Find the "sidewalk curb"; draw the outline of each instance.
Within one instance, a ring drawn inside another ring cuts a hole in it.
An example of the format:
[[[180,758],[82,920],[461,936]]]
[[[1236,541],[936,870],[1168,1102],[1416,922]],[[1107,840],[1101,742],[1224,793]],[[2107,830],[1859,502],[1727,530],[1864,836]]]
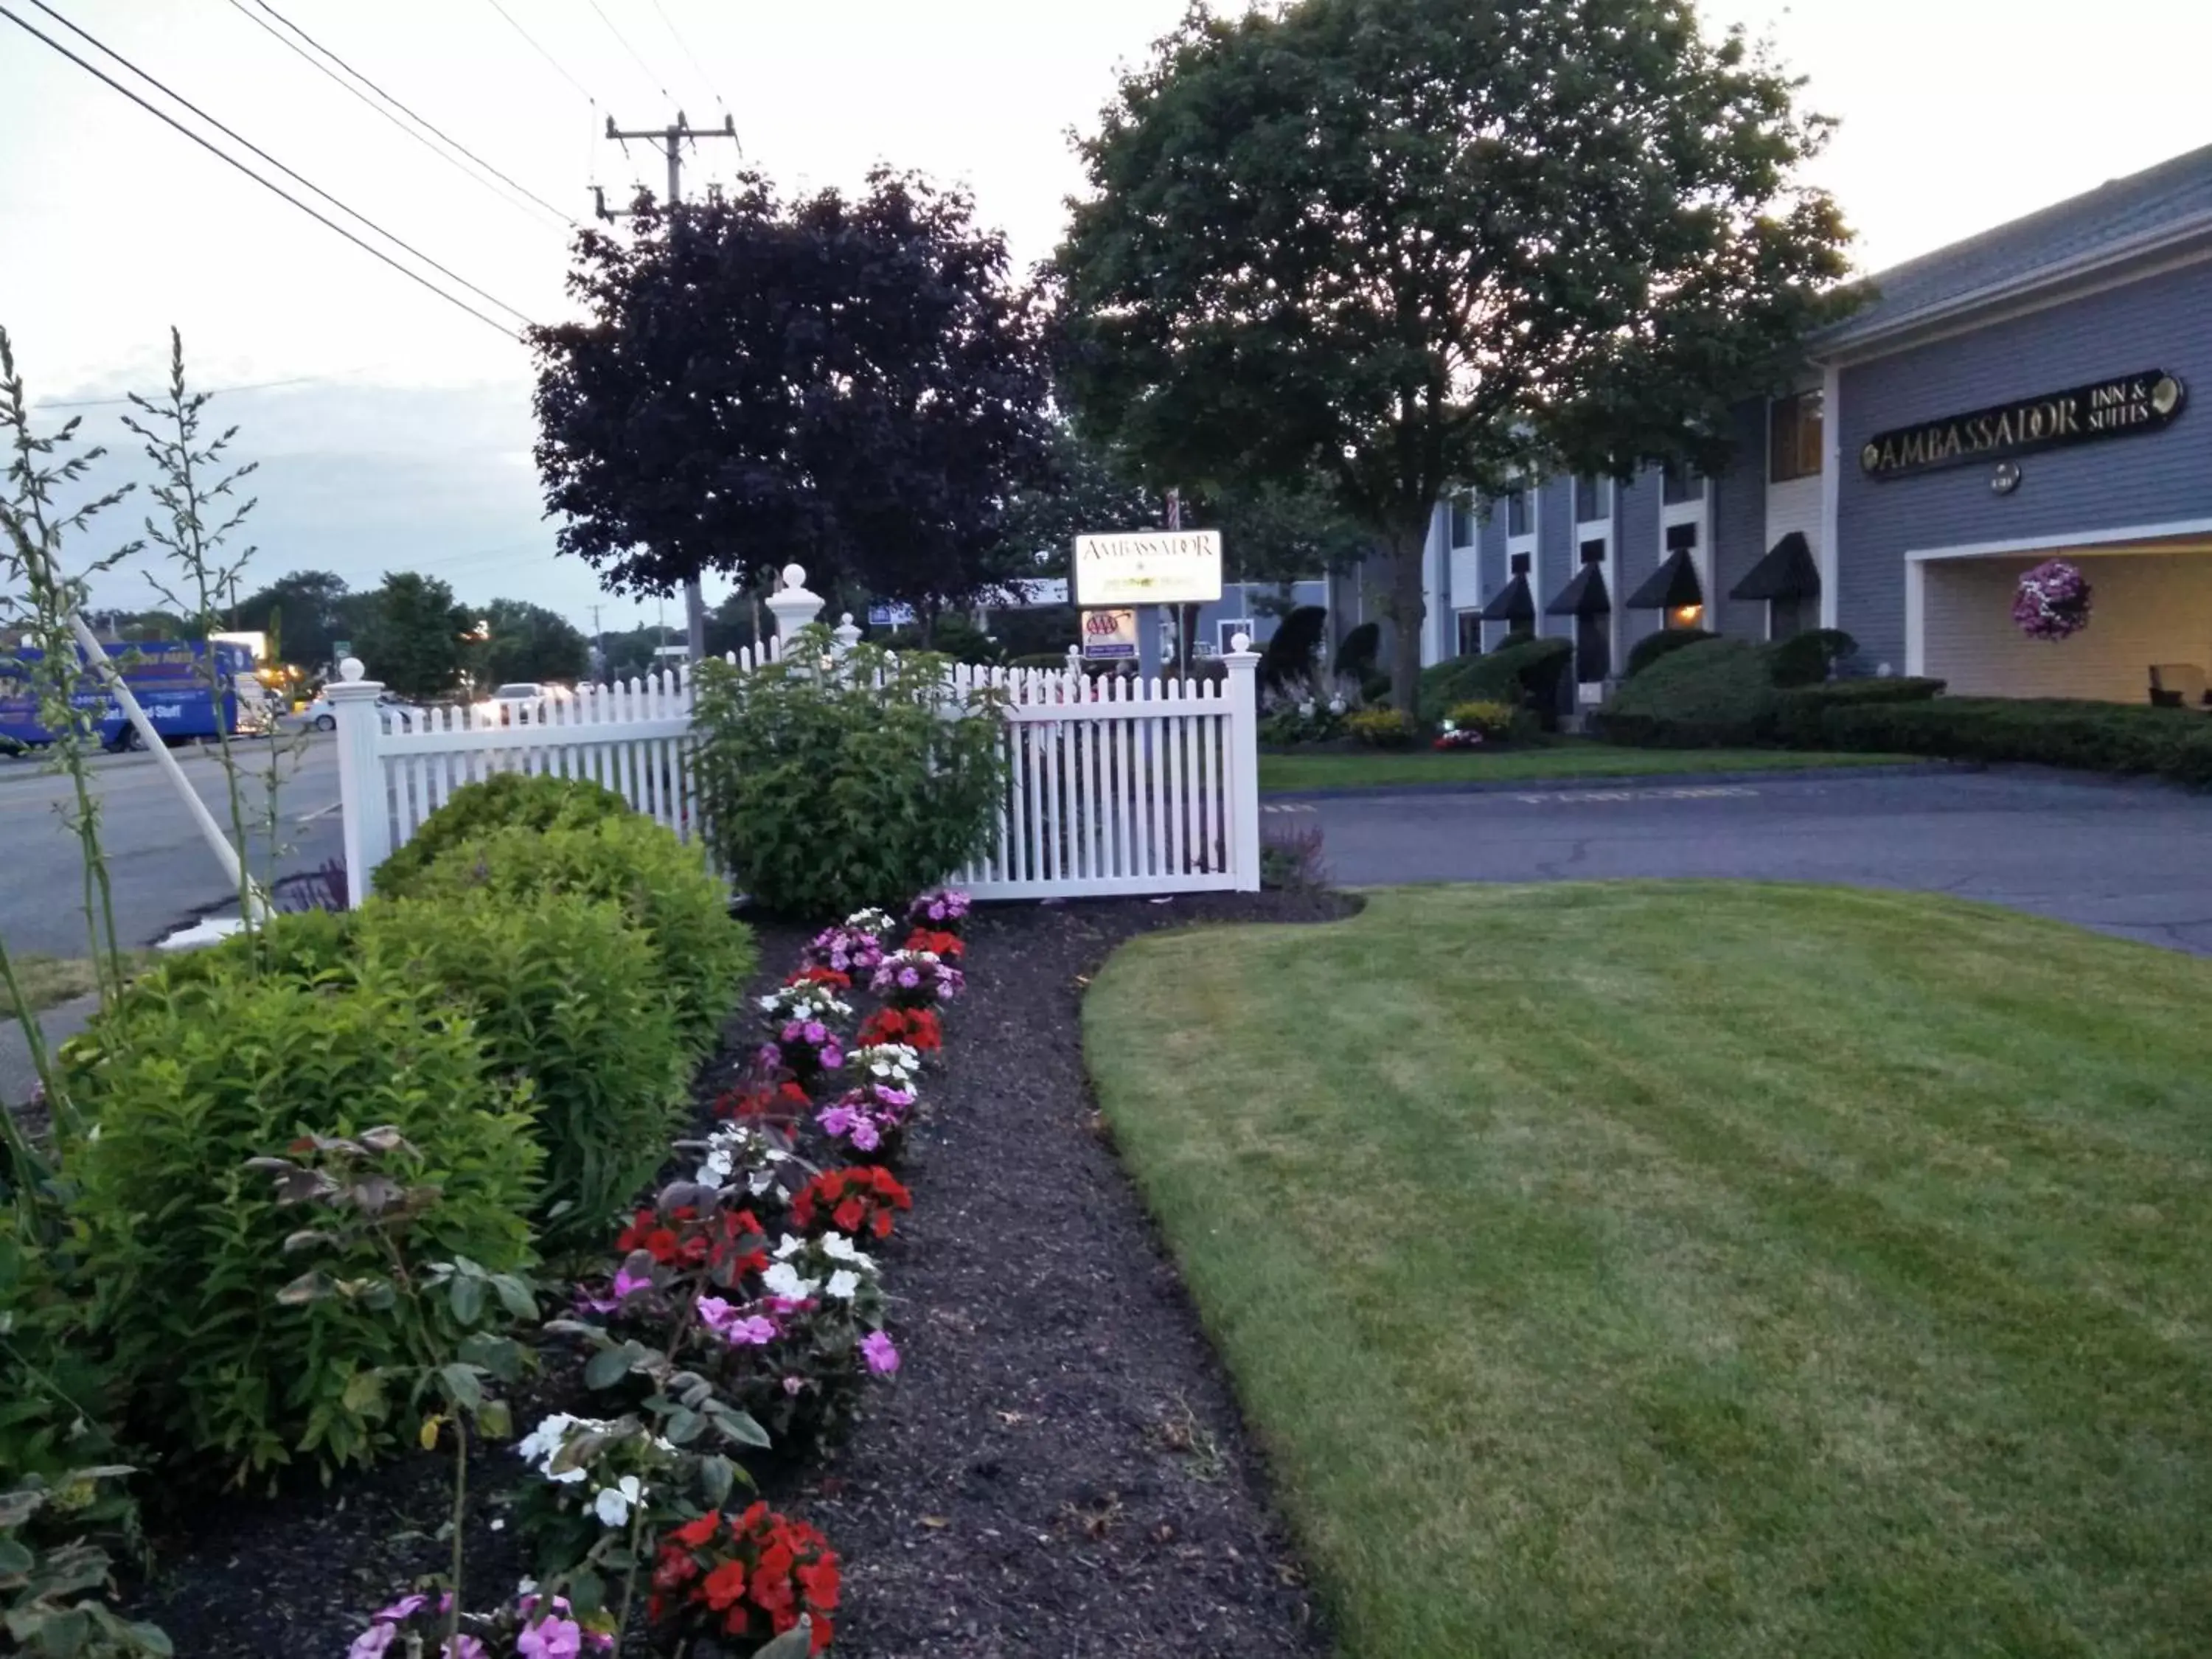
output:
[[[1843,778],[1891,778],[1959,775],[1988,770],[1978,763],[1931,761],[1883,765],[1784,768],[1749,770],[1538,777],[1513,781],[1473,780],[1330,787],[1319,788],[1261,791],[1261,800],[1320,800],[1456,794],[1568,793],[1638,787],[1672,788]]]

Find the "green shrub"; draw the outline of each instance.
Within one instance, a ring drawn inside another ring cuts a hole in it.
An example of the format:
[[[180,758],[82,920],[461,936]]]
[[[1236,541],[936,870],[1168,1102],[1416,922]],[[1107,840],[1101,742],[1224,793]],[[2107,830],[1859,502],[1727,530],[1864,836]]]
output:
[[[1522,711],[1507,702],[1494,701],[1472,701],[1452,705],[1444,718],[1454,730],[1478,732],[1486,741],[1502,741],[1511,736]]]
[[[1379,708],[1358,710],[1345,717],[1345,727],[1349,735],[1368,746],[1383,749],[1402,749],[1411,746],[1419,732],[1412,716],[1399,711]]]
[[[731,917],[725,888],[707,869],[697,848],[683,845],[672,832],[638,814],[629,815],[544,832],[517,826],[452,848],[410,882],[404,896],[450,901],[482,890],[510,902],[561,894],[617,902],[651,941],[656,984],[672,1001],[680,1034],[690,1053],[710,1048],[755,958],[750,931]]]
[[[983,666],[1002,663],[1006,653],[1000,641],[963,616],[947,614],[936,618],[928,645],[925,646],[919,628],[907,627],[892,629],[880,642],[881,649],[905,655],[927,653],[963,663]]]
[[[1632,678],[1656,662],[1678,650],[1719,636],[1703,629],[1662,629],[1637,641],[1631,648],[1627,655],[1623,678]]]
[[[1258,722],[1258,740],[1264,745],[1279,748],[1330,740],[1343,734],[1345,716],[1331,710],[1328,704],[1316,702],[1310,714],[1302,712],[1300,704],[1285,703],[1278,706]]]
[[[195,974],[183,983],[149,975],[71,1055],[71,1087],[97,1125],[97,1135],[68,1149],[65,1160],[95,1322],[130,1389],[128,1429],[189,1470],[219,1471],[237,1480],[301,1457],[329,1469],[371,1461],[392,1438],[380,1368],[406,1362],[397,1329],[384,1313],[339,1297],[295,1308],[276,1299],[300,1270],[282,1247],[301,1222],[246,1159],[282,1154],[295,1136],[394,1125],[426,1155],[423,1178],[442,1188],[442,1200],[422,1224],[428,1253],[466,1256],[496,1272],[525,1268],[533,1261],[526,1215],[535,1199],[538,1163],[526,1085],[512,1089],[495,1078],[472,1024],[434,989],[375,971],[312,985],[292,977]],[[380,1267],[364,1242],[323,1257],[341,1278]]]
[[[1347,631],[1339,646],[1332,665],[1336,678],[1362,683],[1375,675],[1380,648],[1379,623],[1370,621],[1361,623]]]
[[[780,661],[748,672],[704,665],[696,714],[699,793],[724,866],[769,909],[807,920],[840,916],[867,905],[894,905],[947,878],[988,848],[1004,777],[1003,726],[994,695],[976,692],[964,708],[952,709],[944,659],[925,656],[893,659],[861,646],[832,672],[820,669],[827,637],[810,629]]]
[[[1668,747],[1730,746],[1761,741],[1771,734],[1777,697],[1767,648],[1745,641],[1709,637],[1662,656],[1623,683],[1592,723],[1609,740]]]
[[[1527,637],[1484,655],[1454,659],[1424,671],[1419,695],[1423,714],[1433,719],[1456,703],[1469,702],[1498,702],[1536,708],[1547,722],[1555,716],[1555,696],[1559,679],[1572,653],[1572,644],[1566,640]]]
[[[1833,747],[1916,754],[1994,763],[2028,763],[2107,772],[2154,775],[2195,787],[2212,786],[2212,719],[2193,711],[2085,701],[1939,697],[1930,701],[1844,702],[1823,709],[1820,723],[1823,741]]]
[[[495,1072],[528,1077],[544,1179],[535,1214],[549,1247],[603,1242],[609,1226],[659,1165],[682,1122],[690,1058],[673,1008],[659,990],[652,944],[617,904],[563,892],[511,898],[477,893],[459,901],[375,901],[360,914],[362,953],[416,984],[438,987],[465,1000]]]
[[[1826,681],[1833,664],[1856,653],[1856,640],[1841,629],[1815,629],[1775,643],[1769,647],[1771,672],[1773,684],[1779,688],[1790,689],[1819,684]]]
[[[454,846],[501,829],[521,827],[540,831],[585,824],[629,814],[633,810],[619,794],[588,781],[502,772],[489,778],[464,785],[425,820],[408,842],[393,851],[371,878],[374,891],[386,896],[404,893],[419,872]]]
[[[122,1462],[111,1431],[120,1413],[124,1390],[104,1346],[90,1331],[90,1290],[70,1240],[46,1237],[12,1203],[0,1208],[0,1488],[27,1475],[58,1475],[80,1468]]]
[[[1939,696],[1944,689],[1945,681],[1916,677],[1842,680],[1780,690],[1776,699],[1774,732],[1780,741],[1797,748],[1826,746],[1825,720],[1829,709],[1877,703],[1923,702]]]

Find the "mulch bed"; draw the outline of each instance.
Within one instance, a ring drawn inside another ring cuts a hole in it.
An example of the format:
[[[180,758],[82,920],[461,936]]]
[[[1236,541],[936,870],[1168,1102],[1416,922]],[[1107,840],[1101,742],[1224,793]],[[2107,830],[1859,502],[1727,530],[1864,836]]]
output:
[[[884,1257],[903,1366],[893,1386],[872,1388],[849,1438],[805,1465],[763,1475],[765,1495],[822,1528],[844,1559],[844,1595],[834,1652],[848,1659],[1294,1656],[1328,1650],[1225,1382],[1177,1277],[1099,1127],[1083,1070],[1079,1018],[1082,986],[1116,945],[1138,933],[1199,922],[1316,921],[1344,915],[1352,902],[1324,893],[1266,893],[980,908],[969,922],[968,994],[948,1011],[946,1048],[921,1085],[925,1112],[901,1170],[915,1200]],[[446,1559],[433,1534],[449,1503],[450,1458],[420,1455],[323,1489],[228,1500],[155,1522],[156,1574],[131,1600],[194,1659],[340,1656],[374,1609]],[[470,1601],[485,1604],[524,1571],[520,1545],[502,1512],[517,1474],[510,1447],[487,1448],[471,1468]],[[545,1410],[600,1411],[566,1364],[514,1401],[519,1432]],[[702,1110],[729,1085],[757,1035],[741,1015],[696,1087]],[[761,934],[767,984],[796,959],[801,936],[772,927]]]

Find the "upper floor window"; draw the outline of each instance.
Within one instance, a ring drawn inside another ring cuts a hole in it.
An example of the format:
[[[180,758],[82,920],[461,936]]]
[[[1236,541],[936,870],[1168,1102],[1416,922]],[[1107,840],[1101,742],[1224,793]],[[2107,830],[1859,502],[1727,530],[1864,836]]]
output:
[[[1455,548],[1474,545],[1477,540],[1477,515],[1473,495],[1461,495],[1451,498],[1449,505],[1449,545]]]
[[[1822,469],[1823,395],[1818,389],[1771,400],[1770,410],[1770,482],[1781,483],[1818,475]]]
[[[1701,476],[1687,466],[1670,465],[1664,469],[1662,477],[1662,503],[1669,506],[1699,502],[1703,498],[1705,481]]]
[[[1508,536],[1516,538],[1526,536],[1533,532],[1533,512],[1530,490],[1525,486],[1519,486],[1510,491],[1506,497]]]
[[[1589,522],[1605,518],[1608,508],[1607,480],[1602,477],[1582,477],[1576,479],[1574,488],[1575,514],[1577,522]]]

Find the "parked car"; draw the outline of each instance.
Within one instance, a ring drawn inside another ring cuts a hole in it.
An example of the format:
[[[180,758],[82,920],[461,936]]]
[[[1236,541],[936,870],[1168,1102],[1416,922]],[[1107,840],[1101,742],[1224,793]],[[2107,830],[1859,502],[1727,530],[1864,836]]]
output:
[[[563,686],[534,682],[519,682],[501,684],[476,706],[479,717],[507,726],[544,722],[549,704],[565,700],[574,695]]]
[[[319,732],[333,732],[337,724],[334,712],[325,694],[319,692],[299,717],[308,727]],[[403,711],[419,714],[424,711],[397,694],[387,691],[378,697],[378,707],[384,711]]]

